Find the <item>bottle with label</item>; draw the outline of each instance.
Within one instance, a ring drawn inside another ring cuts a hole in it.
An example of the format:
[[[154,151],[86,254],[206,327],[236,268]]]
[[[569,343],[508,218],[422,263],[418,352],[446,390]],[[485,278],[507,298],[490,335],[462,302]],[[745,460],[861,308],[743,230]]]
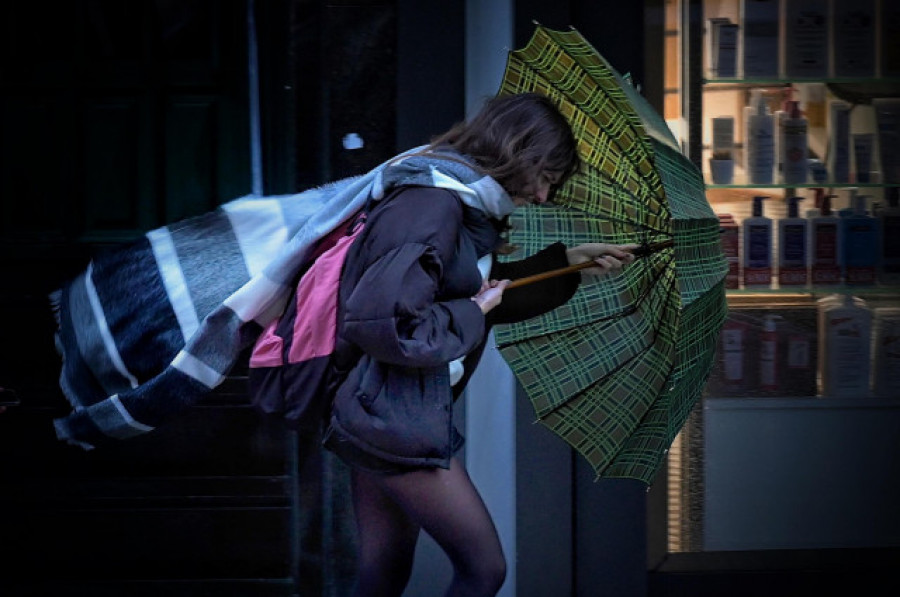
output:
[[[763,319],[763,327],[759,337],[759,384],[760,390],[766,393],[774,393],[779,389],[778,368],[778,336],[777,323],[778,315],[766,315]]]
[[[748,334],[748,328],[747,324],[732,317],[728,317],[724,323],[720,336],[721,342],[721,358],[722,386],[719,390],[725,395],[738,395],[747,389],[746,347]]]
[[[753,198],[752,217],[745,219],[742,223],[743,249],[742,263],[743,271],[743,284],[745,288],[771,288],[772,254],[772,220],[763,214],[763,201],[768,198],[764,196],[757,196]]]
[[[864,397],[870,394],[871,348],[871,327],[872,313],[863,300],[849,295],[844,295],[839,298],[827,297],[820,300],[821,315],[819,331],[823,346],[820,352],[820,370],[822,377],[823,395],[833,397]]]
[[[857,286],[875,285],[878,260],[878,223],[876,219],[868,214],[866,208],[869,197],[864,195],[855,195],[853,199],[852,211],[844,217],[840,218],[842,230],[843,242],[842,260],[845,284]]]
[[[850,136],[850,116],[852,107],[849,103],[841,101],[833,101],[830,105],[829,112],[828,135],[829,133],[827,156],[828,154],[828,169],[832,182],[839,184],[845,184],[850,181],[850,163],[851,159]]]
[[[799,216],[799,202],[803,199],[797,196],[787,197],[788,207],[788,217],[778,220],[779,260],[779,269],[778,278],[780,286],[807,286],[809,262],[808,255],[808,237],[809,221],[805,218]]]
[[[727,261],[728,269],[725,280],[725,289],[738,289],[740,277],[739,228],[736,222],[731,214],[719,214],[720,226],[720,240],[723,252]]]
[[[831,209],[831,202],[835,195],[826,195],[821,198],[820,214],[810,220],[810,257],[811,283],[815,286],[827,286],[841,284],[841,266],[840,259],[842,252],[842,239],[840,221],[838,217],[834,215]]]
[[[775,157],[774,146],[774,116],[770,111],[761,90],[755,88],[751,93],[750,105],[745,108],[745,130],[744,164],[748,182],[752,184],[769,184],[773,183]]]
[[[781,356],[779,362],[783,366],[779,381],[779,392],[785,396],[816,396],[816,365],[815,360],[816,352],[814,323],[805,319],[792,318],[799,314],[795,312],[790,315],[783,316],[779,331],[779,352]]]
[[[784,184],[805,184],[808,179],[808,127],[807,120],[802,114],[799,108],[799,101],[787,101],[786,115],[782,122],[780,144],[783,162],[782,166],[783,180]]]
[[[879,212],[878,217],[880,224],[880,248],[879,283],[883,285],[900,285],[900,206],[898,202],[900,191],[897,187],[890,187],[888,191],[888,206]]]
[[[900,398],[900,308],[894,307],[879,307],[874,310],[873,337],[873,392],[875,396],[895,398]]]

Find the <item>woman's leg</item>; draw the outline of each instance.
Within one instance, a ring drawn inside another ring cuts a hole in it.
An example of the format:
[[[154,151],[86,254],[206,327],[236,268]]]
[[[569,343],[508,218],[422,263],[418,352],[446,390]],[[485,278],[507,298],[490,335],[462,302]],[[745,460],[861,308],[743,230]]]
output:
[[[447,593],[447,597],[474,596],[494,596],[505,580],[506,564],[495,526],[481,498],[464,468],[456,459],[452,459],[450,470],[436,468],[402,474],[377,477],[377,482],[413,523],[428,532],[448,555],[454,567],[454,579]]]
[[[354,508],[358,533],[358,574],[354,596],[359,597],[369,596],[388,597],[401,595],[409,579],[420,527],[409,519],[406,514],[381,486],[379,476],[359,471],[352,470],[352,485]]]

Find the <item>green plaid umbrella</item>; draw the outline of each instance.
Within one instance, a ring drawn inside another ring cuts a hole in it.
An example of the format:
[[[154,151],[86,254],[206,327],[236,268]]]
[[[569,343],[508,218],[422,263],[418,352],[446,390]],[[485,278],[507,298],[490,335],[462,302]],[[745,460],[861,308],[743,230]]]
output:
[[[587,242],[654,243],[672,240],[673,246],[637,260],[618,275],[583,284],[569,303],[543,316],[495,330],[499,348],[528,395],[538,419],[584,456],[600,477],[635,478],[649,484],[699,396],[712,368],[718,334],[727,312],[723,282],[727,266],[720,247],[718,219],[707,202],[701,173],[681,152],[663,120],[576,30],[561,32],[538,26],[526,48],[510,52],[499,95],[537,91],[551,97],[572,125],[583,165],[578,173],[556,192],[554,204],[517,209],[510,240],[529,254],[558,239],[570,245]]]

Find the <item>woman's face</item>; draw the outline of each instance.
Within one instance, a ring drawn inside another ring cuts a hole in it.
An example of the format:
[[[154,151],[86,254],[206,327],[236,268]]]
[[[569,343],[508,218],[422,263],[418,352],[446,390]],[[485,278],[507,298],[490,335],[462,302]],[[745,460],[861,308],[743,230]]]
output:
[[[514,193],[511,197],[515,205],[520,206],[531,204],[542,204],[547,201],[554,186],[558,184],[564,174],[559,171],[544,171],[535,181],[527,185],[519,191]]]

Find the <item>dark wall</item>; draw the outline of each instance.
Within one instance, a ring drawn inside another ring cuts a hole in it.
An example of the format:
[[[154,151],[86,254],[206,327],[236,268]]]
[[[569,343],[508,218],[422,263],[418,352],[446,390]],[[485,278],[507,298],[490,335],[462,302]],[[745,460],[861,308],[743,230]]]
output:
[[[397,75],[397,99],[396,104],[397,120],[396,139],[398,151],[427,142],[429,138],[447,129],[464,116],[465,109],[464,84],[465,16],[465,0],[443,0],[439,2],[423,2],[416,0],[398,0]]]
[[[548,2],[540,0],[518,0],[516,4],[514,37],[517,48],[527,43],[534,28],[533,21],[552,28],[563,30],[573,27],[580,31],[584,36],[613,67],[621,74],[631,73],[634,80],[639,83],[644,79],[644,37],[643,33],[645,2],[628,0],[601,2],[586,0],[573,0],[557,2]]]

